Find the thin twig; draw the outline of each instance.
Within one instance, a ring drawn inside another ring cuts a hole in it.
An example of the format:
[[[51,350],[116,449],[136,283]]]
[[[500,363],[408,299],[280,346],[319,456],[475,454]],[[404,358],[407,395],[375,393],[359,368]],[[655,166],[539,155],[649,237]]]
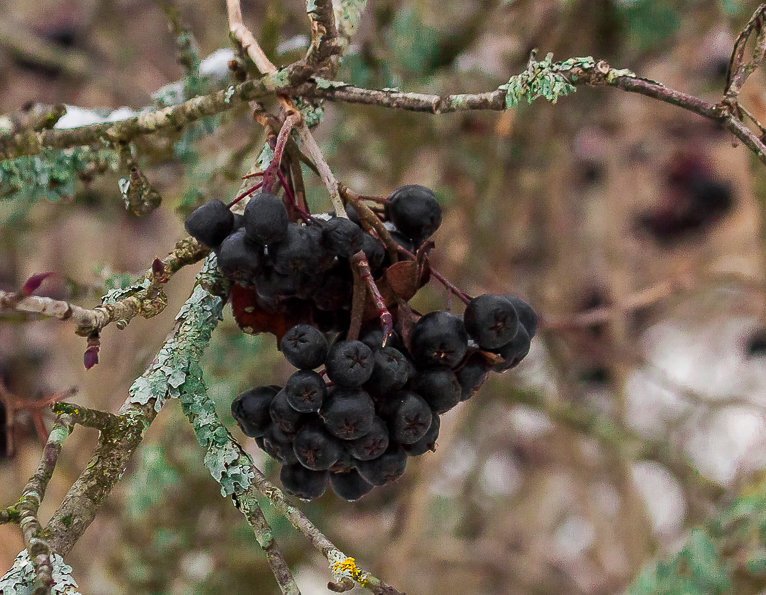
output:
[[[766,27],[764,27],[764,17],[766,13],[766,3],[762,3],[755,11],[735,42],[727,72],[724,94],[724,100],[733,105],[737,104],[739,93],[750,75],[755,71],[763,60],[766,53]],[[744,64],[744,54],[749,40],[754,30],[757,32],[756,46],[752,58]]]

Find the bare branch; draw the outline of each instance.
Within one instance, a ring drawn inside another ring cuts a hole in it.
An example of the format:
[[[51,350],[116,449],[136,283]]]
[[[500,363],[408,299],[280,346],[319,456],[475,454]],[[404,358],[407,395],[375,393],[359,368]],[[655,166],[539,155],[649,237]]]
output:
[[[724,100],[732,105],[736,105],[741,90],[749,76],[757,69],[763,60],[766,53],[766,29],[764,25],[764,18],[766,14],[766,2],[758,7],[738,37],[734,45],[727,73],[724,95]],[[756,32],[756,43],[752,58],[744,63],[744,56],[747,45],[753,32]]]
[[[332,0],[312,0],[307,3],[307,11],[311,24],[311,43],[308,51],[304,59],[305,63],[316,70],[334,56],[339,54],[342,50],[337,40],[338,36]]]
[[[275,72],[276,68],[263,51],[255,38],[248,28],[244,24],[241,9],[240,0],[226,0],[227,12],[230,32],[232,36],[242,47],[261,73],[267,74]]]

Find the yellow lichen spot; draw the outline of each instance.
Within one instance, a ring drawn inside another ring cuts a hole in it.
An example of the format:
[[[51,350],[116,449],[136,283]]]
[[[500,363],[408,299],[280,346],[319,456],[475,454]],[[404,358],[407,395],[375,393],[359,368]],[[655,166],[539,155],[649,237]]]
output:
[[[356,566],[355,559],[351,557],[348,557],[344,559],[333,563],[332,568],[333,573],[340,576],[347,576],[353,579],[361,585],[364,586],[366,581],[366,573],[363,572]]]

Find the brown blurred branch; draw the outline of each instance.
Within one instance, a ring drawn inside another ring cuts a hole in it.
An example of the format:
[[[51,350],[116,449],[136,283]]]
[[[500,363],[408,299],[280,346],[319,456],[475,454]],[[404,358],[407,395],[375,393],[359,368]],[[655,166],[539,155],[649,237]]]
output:
[[[112,322],[117,322],[119,328],[125,328],[128,322],[138,315],[149,318],[161,312],[166,307],[166,299],[162,290],[163,285],[168,282],[173,274],[185,266],[199,261],[209,253],[209,249],[192,238],[188,237],[178,242],[174,250],[161,260],[157,259],[152,267],[147,270],[137,285],[145,281],[149,282],[147,286],[138,288],[126,297],[91,309],[83,308],[65,301],[31,295],[25,296],[18,293],[0,291],[0,311],[13,311],[37,314],[62,320],[71,320],[75,323],[77,335],[87,336],[97,333]]]

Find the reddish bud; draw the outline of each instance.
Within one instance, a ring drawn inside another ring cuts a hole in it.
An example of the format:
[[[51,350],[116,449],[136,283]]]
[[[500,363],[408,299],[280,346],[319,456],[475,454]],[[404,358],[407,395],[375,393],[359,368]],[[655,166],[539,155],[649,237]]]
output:
[[[39,288],[39,287],[46,278],[55,274],[54,272],[47,272],[33,275],[27,279],[22,288],[21,293],[26,296],[30,295]]]
[[[87,348],[84,354],[84,365],[86,370],[90,369],[98,363],[98,348]]]

